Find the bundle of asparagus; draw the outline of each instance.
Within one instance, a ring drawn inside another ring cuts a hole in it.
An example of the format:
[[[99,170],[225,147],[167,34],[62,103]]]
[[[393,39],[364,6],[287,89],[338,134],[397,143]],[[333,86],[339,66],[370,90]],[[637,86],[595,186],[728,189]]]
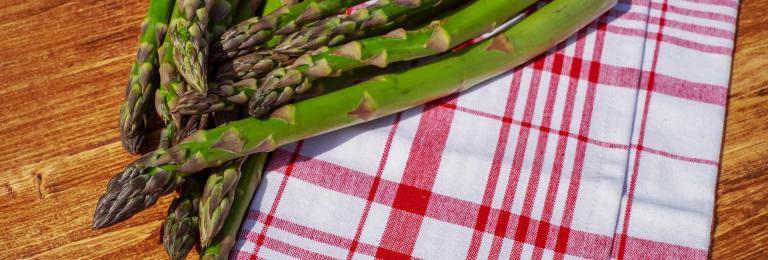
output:
[[[527,17],[479,43],[454,51],[449,51],[465,42],[492,31],[534,4],[536,0],[464,0],[379,0],[367,7],[348,13],[347,9],[363,0],[307,0],[303,2],[268,0],[260,7],[260,1],[238,0],[152,0],[140,41],[139,54],[133,69],[120,122],[124,145],[131,152],[136,152],[153,124],[154,112],[164,127],[158,147],[130,164],[110,181],[96,207],[93,228],[102,228],[115,224],[154,204],[159,197],[181,187],[180,194],[171,205],[163,231],[163,243],[171,259],[183,259],[195,243],[201,243],[203,259],[225,259],[234,244],[236,234],[260,179],[269,152],[282,145],[398,112],[468,88],[517,66],[547,50],[587,24],[613,5],[616,0],[555,0],[545,4]],[[427,63],[401,71],[391,72],[394,62],[431,57]],[[345,88],[339,87],[358,79],[362,73],[370,79]],[[147,108],[143,100],[155,97],[155,112]],[[209,129],[209,122],[216,122],[216,127]],[[415,20],[428,21],[419,26]],[[164,28],[170,21],[170,31]]]

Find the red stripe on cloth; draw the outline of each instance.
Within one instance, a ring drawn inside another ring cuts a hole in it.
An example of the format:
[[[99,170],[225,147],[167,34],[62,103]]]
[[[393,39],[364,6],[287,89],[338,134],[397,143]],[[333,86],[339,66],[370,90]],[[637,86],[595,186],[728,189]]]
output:
[[[539,131],[532,164],[531,175],[526,190],[521,215],[524,216],[531,216],[532,214],[537,192],[541,178],[546,150],[549,137],[549,131]],[[563,66],[564,60],[562,55],[548,55],[552,60],[552,72],[550,76],[550,83],[547,92],[544,108],[541,129],[549,129],[551,124],[555,101],[559,87],[559,81]],[[536,226],[531,231],[527,221],[524,225],[517,226],[516,237],[520,237],[527,236],[529,232],[532,233],[536,231]],[[522,243],[516,243],[513,248],[510,258],[516,259],[521,257],[522,251]],[[565,45],[560,43],[559,47],[562,49]],[[539,246],[537,242],[536,246]]]
[[[674,36],[668,35],[663,35],[661,41],[689,49],[712,54],[731,55],[733,50],[731,47],[711,45],[689,40]],[[612,26],[608,26],[608,31],[612,33],[628,36],[645,37],[652,37],[647,35],[646,36],[646,31],[642,29],[622,27],[623,26],[610,25]],[[608,18],[602,16],[599,20],[603,22],[607,22]]]
[[[395,134],[401,118],[401,113],[397,113],[387,138],[384,151],[379,163],[377,171],[370,189],[368,195],[365,207],[362,214],[361,219],[358,224],[354,238],[350,247],[347,259],[351,259],[357,249],[362,231],[367,219],[373,201],[381,180],[381,176],[386,165],[394,136]]]
[[[368,174],[357,171],[320,160],[317,160],[310,157],[299,156],[298,167],[291,173],[291,177],[326,189],[353,196],[363,199],[368,199],[370,188],[375,181],[375,177]],[[394,192],[387,192],[387,190],[397,190],[398,183],[381,179],[379,182],[379,188],[373,200],[375,202],[387,205],[391,205],[395,196]],[[275,159],[289,157],[290,153],[281,149],[272,152]],[[275,172],[286,173],[287,166],[271,169]],[[347,178],[347,176],[355,176],[355,178]],[[323,174],[316,174],[319,172],[323,172]]]
[[[719,166],[719,162],[717,161],[691,157],[679,155],[664,151],[651,148],[644,146],[642,148],[638,148],[636,145],[632,145],[633,149],[640,149],[648,153],[658,155],[665,157],[683,161],[695,163],[700,164],[705,164],[715,166]]]
[[[408,256],[411,255],[423,220],[423,215],[427,209],[429,200],[451,126],[455,110],[445,108],[440,106],[440,102],[455,103],[458,95],[454,94],[448,98],[427,103],[424,108],[412,145],[401,182],[398,188],[392,205],[393,209],[390,214],[377,253],[377,257],[390,255],[394,252]]]
[[[735,35],[733,31],[731,31],[715,27],[705,25],[686,22],[670,20],[667,20],[665,27],[673,28],[688,32],[706,36],[732,40]],[[658,25],[660,20],[654,16],[649,18],[647,13],[633,12],[629,12],[622,10],[610,10],[604,19],[623,19]],[[618,28],[626,28],[624,27],[614,26]]]
[[[714,12],[705,11],[690,9],[673,5],[668,5],[667,12],[679,14],[694,17],[735,24],[736,22],[736,17],[726,14]],[[653,2],[655,3],[651,3],[651,8],[659,10],[661,9],[661,4]]]
[[[268,237],[261,238],[260,236],[259,240],[262,246],[281,253],[295,258],[304,259],[334,259],[332,257],[299,247],[290,244],[279,240]],[[255,255],[251,255],[251,259],[256,259]],[[252,242],[256,242],[251,240],[250,240]]]
[[[693,101],[706,103],[721,106],[725,106],[727,100],[728,86],[722,86],[704,83],[694,82],[666,75],[656,72],[656,81],[664,84],[657,84],[653,91],[663,94]],[[601,70],[597,79],[597,83],[608,86],[638,89],[637,78],[648,73],[635,68],[624,67],[607,64],[601,64],[600,68]],[[564,63],[566,64],[590,62],[580,59],[561,54],[554,55],[564,55]],[[569,76],[574,79],[581,79],[581,73],[570,73]],[[632,34],[645,34],[645,30],[638,30]],[[545,66],[544,70],[552,72],[551,66]],[[607,27],[610,32],[611,27]]]
[[[640,160],[643,150],[643,146],[651,98],[655,84],[656,69],[658,64],[661,42],[663,35],[667,5],[667,0],[662,1],[662,7],[660,15],[660,21],[658,31],[656,34],[656,42],[650,72],[647,79],[647,87],[641,119],[636,151],[634,161],[632,165],[632,172],[627,195],[627,201],[620,235],[620,241],[618,249],[618,258],[623,259],[625,255],[626,244],[633,199],[636,185],[637,176],[639,172]]]
[[[502,201],[501,209],[511,209],[516,192],[521,170],[523,163],[523,159],[530,131],[530,127],[522,127],[518,133],[517,142],[513,156],[509,180]],[[538,90],[540,84],[541,74],[544,67],[545,56],[540,56],[533,62],[533,74],[525,105],[524,116],[523,114],[524,122],[530,122],[533,116]],[[489,258],[492,259],[498,259],[502,243],[501,237],[505,237],[509,230],[508,215],[503,214],[500,218],[496,225],[495,232],[497,235],[493,237]]]
[[[502,124],[499,132],[496,146],[489,175],[483,195],[482,205],[479,209],[475,224],[475,230],[471,239],[467,259],[477,259],[481,242],[483,237],[482,231],[486,229],[490,212],[490,205],[491,205],[501,169],[501,164],[503,160],[511,126],[511,118],[514,114],[515,107],[520,87],[522,72],[523,68],[515,69],[512,75],[512,79],[507,97],[504,114],[504,118],[509,118],[509,120],[501,120]]]
[[[272,227],[315,241],[340,248],[349,248],[353,242],[353,241],[347,238],[334,234],[323,231],[307,226],[292,222],[291,221],[274,216],[272,216]],[[377,246],[366,243],[358,242],[359,251],[357,252],[372,256],[376,253]],[[247,218],[262,223],[266,222],[267,217],[262,213],[251,209],[248,213]],[[240,239],[249,239],[249,241],[255,241],[259,234],[248,232]]]
[[[661,242],[631,237],[626,237],[626,248],[624,254],[625,258],[636,259],[708,259],[708,251],[703,249],[699,249]],[[618,258],[617,252],[615,249],[612,253],[612,258]]]
[[[709,84],[691,82],[668,76],[658,73],[654,73],[656,85],[651,91],[667,95],[694,101],[716,105],[724,107],[726,105],[728,93],[728,88]],[[649,72],[643,72],[644,76],[648,76]]]
[[[267,232],[272,220],[271,216],[274,215],[280,202],[283,193],[287,184],[287,182],[293,169],[300,152],[301,148],[304,142],[299,140],[288,164],[285,172],[285,176],[282,181],[278,190],[277,195],[270,209],[269,214],[261,231],[259,234],[258,239],[254,242],[256,243],[254,251],[250,258],[255,259],[258,254],[259,250],[263,244],[266,237]]]
[[[662,83],[657,85],[653,91],[663,94],[693,101],[711,104],[721,106],[725,106],[727,99],[728,90],[727,86],[721,86],[710,84],[693,82],[661,74],[656,72],[656,81]],[[636,89],[638,88],[636,79],[641,76],[646,77],[648,72],[642,72],[638,69],[617,66],[606,64],[601,64],[601,70],[597,80],[598,84],[615,87],[622,87]],[[583,63],[584,61],[578,58],[565,57],[566,63]],[[572,78],[579,79],[580,75],[571,75]]]
[[[705,4],[714,5],[733,8],[733,9],[737,9],[738,7],[738,1],[726,0],[685,0],[685,1],[694,3]],[[662,6],[662,10],[664,10],[667,8]]]
[[[568,233],[574,214],[576,201],[579,191],[580,182],[586,156],[586,142],[578,142],[577,144],[573,170],[566,195],[565,210],[561,220],[561,226],[568,228],[564,230],[565,234],[559,234],[556,243],[556,258],[561,259],[566,251],[570,241],[572,241]],[[588,83],[586,97],[579,129],[579,136],[588,137],[590,128],[597,86],[601,69],[601,65],[598,61],[601,59],[607,26],[606,23],[598,21],[597,26],[597,30],[593,55],[588,71]]]
[[[661,41],[690,49],[712,54],[716,54],[727,55],[729,56],[733,54],[733,49],[730,47],[710,45],[682,38],[676,36],[668,35],[664,35]]]
[[[594,145],[611,149],[619,149],[624,150],[635,149],[636,146],[598,140],[572,133],[565,130],[561,130],[545,127],[528,122],[524,122],[519,120],[514,120],[509,117],[505,117],[469,108],[458,106],[452,107],[458,111],[500,121],[533,129],[541,132],[552,133],[556,133],[566,140],[565,138],[575,139],[579,142],[585,142]],[[693,163],[717,166],[720,165],[718,161],[681,155],[676,154],[657,149],[652,148],[645,146],[643,149],[647,152],[669,158]],[[556,164],[553,169],[556,169],[563,166]],[[567,106],[573,106],[569,103],[566,103]]]
[[[519,222],[520,216],[503,211],[434,192],[430,198],[430,206],[423,216],[432,218],[437,220],[470,228],[474,227],[473,220],[482,207],[489,211],[489,225],[482,231],[491,234],[495,231],[492,226],[501,216],[505,216],[508,221],[513,225]],[[370,178],[369,175],[327,162],[301,156],[297,165],[297,169],[291,176],[296,179],[310,182],[313,180],[306,177],[302,168],[321,169],[325,178],[333,179],[339,182],[347,182],[358,179]],[[272,221],[272,227],[277,228],[323,243],[342,248],[346,248],[352,241],[308,227],[291,223],[286,220],[275,217]],[[579,231],[572,231],[582,237],[582,242],[587,246],[610,244],[610,237]],[[574,255],[588,258],[608,254],[607,248],[604,253],[594,250],[587,252],[568,252]],[[377,251],[375,246],[361,243],[359,253],[370,255]],[[398,183],[384,179],[381,180],[380,190],[393,189],[398,188]],[[379,193],[374,202],[386,205],[392,202],[394,195],[387,197]],[[266,217],[259,215],[250,215],[249,219],[258,218],[259,223],[265,221]],[[360,195],[360,192],[342,191],[337,191],[353,196]],[[277,150],[278,156],[286,157],[290,154],[282,150]],[[530,236],[520,242],[534,243],[534,238]],[[528,219],[535,225],[540,225],[539,221]],[[390,250],[383,252],[384,254],[397,252]],[[554,228],[561,228],[557,225],[547,224]],[[548,249],[552,249],[554,245],[549,245]],[[284,170],[284,168],[277,168],[277,171]]]
[[[673,28],[693,33],[730,40],[734,39],[735,33],[732,31],[727,30],[694,23],[684,22],[672,20],[665,20],[665,27]],[[661,24],[659,19],[655,17],[650,17],[650,23],[657,25]]]
[[[672,3],[668,3],[668,7],[667,12],[690,16],[692,17],[724,22],[729,23],[736,23],[736,17],[732,15],[714,12],[697,10],[687,8],[683,6],[679,6]],[[649,0],[619,0],[619,4],[641,6],[645,7],[649,6]],[[661,4],[653,2],[650,2],[650,8],[652,9],[661,10]]]
[[[475,228],[475,219],[484,206],[489,212],[488,224],[483,232],[489,234],[495,234],[494,224],[502,220],[510,222],[511,226],[516,226],[521,217],[516,214],[485,206],[461,199],[437,193],[433,193],[430,197],[430,206],[423,216],[441,221],[469,228]],[[338,182],[356,182],[363,187],[369,187],[373,181],[373,177],[365,173],[357,171],[328,162],[307,157],[300,156],[290,177],[317,185],[328,190],[366,199],[367,193],[353,190],[333,190],[336,188],[349,186],[330,185],[326,182],[314,183],[320,178],[312,178],[319,172],[323,172],[322,179],[332,179]],[[568,247],[564,249],[566,254],[588,258],[600,258],[608,255],[612,237],[571,229],[542,221],[529,219],[531,225],[538,226],[549,226],[550,237],[556,235],[570,237]],[[273,216],[271,226],[318,242],[345,249],[353,242],[349,239],[298,224]],[[395,196],[394,192],[388,193],[383,191],[397,189],[399,183],[381,178],[379,190],[373,202],[383,205],[391,205]],[[358,253],[374,256],[378,248],[372,244],[359,243]],[[274,158],[285,158],[279,164],[285,164],[293,154],[283,150],[278,150],[273,153]],[[248,218],[264,223],[268,216],[252,212]],[[534,245],[537,238],[532,235],[527,235],[524,242]],[[556,250],[554,241],[548,241],[545,245],[547,249]],[[287,170],[287,166],[274,168],[274,171],[283,173]],[[601,247],[604,251],[594,250]],[[255,232],[251,236],[258,236]],[[511,239],[511,236],[504,236]]]
[[[322,174],[317,174],[318,169],[332,170],[317,160],[311,160],[312,158],[299,155],[297,164],[301,167],[295,167],[290,174],[294,178],[331,190],[337,191],[364,199],[367,199],[371,187],[375,181],[375,177],[365,173],[359,173],[361,178],[350,179],[346,181],[342,182]],[[291,157],[292,153],[279,149],[272,153],[273,155],[271,161],[275,161],[277,166],[283,165],[275,168],[268,168],[269,171],[274,171],[286,174],[289,160]],[[332,169],[339,171],[348,171],[348,169],[340,166]],[[390,204],[394,195],[389,197]]]
[[[580,76],[582,68],[582,59],[576,58],[570,62],[569,76],[571,75],[568,85],[562,119],[561,120],[558,142],[555,151],[555,156],[553,163],[550,182],[548,186],[541,218],[543,223],[548,223],[551,219],[554,209],[555,198],[559,185],[565,158],[567,143],[567,138],[573,134],[569,134],[575,102],[575,98],[578,86],[578,78],[572,76],[576,75]],[[543,251],[550,237],[556,237],[556,235],[550,236],[545,232],[549,229],[549,225],[538,227],[536,242],[537,247],[534,248],[533,259],[539,259],[543,256]],[[574,53],[574,57],[582,57],[584,52],[587,30],[581,30],[577,35]],[[565,56],[561,53],[558,53],[559,56]]]
[[[727,101],[728,87],[711,84],[693,82],[662,74],[657,71],[656,76],[656,82],[661,82],[664,84],[657,84],[653,90],[654,92],[698,102],[716,105],[724,107]],[[636,79],[641,76],[646,76],[648,72],[642,72],[638,69],[618,66],[607,64],[600,64],[600,72],[595,82],[608,87],[619,87],[636,89],[639,87]],[[589,61],[578,58],[570,57],[563,54],[554,54],[557,55],[564,55],[564,64],[582,64]],[[567,75],[576,80],[580,80],[582,76],[580,73],[569,73]],[[544,70],[552,72],[551,67],[544,66]],[[580,71],[580,67],[576,72]]]

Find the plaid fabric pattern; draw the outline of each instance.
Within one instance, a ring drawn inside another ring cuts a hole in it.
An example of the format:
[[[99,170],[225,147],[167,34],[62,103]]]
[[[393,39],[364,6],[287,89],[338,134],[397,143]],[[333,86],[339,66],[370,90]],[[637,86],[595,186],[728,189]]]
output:
[[[708,256],[714,199],[738,3],[732,0],[621,0],[614,9],[551,51],[529,63],[465,92],[438,100],[398,114],[283,147],[273,153],[268,169],[242,228],[232,257],[239,259],[274,258],[350,259],[395,258],[447,259],[562,258],[704,259]]]

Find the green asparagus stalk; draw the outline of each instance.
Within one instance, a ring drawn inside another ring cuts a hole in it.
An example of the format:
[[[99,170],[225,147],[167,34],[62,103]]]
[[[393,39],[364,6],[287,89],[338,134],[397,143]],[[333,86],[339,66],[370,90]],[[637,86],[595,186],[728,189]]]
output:
[[[189,115],[226,111],[233,109],[237,105],[246,104],[257,88],[257,80],[251,78],[234,83],[228,82],[220,84],[211,84],[210,92],[206,96],[195,94],[188,94],[182,95],[176,107],[174,107],[174,113]]]
[[[215,80],[214,82],[224,82],[227,80],[233,80],[237,78],[233,65],[240,67],[244,66],[248,66],[248,64],[242,64],[244,63],[255,62],[251,59],[242,59],[241,57],[237,57],[233,60],[231,60],[218,64],[218,68]],[[263,12],[267,13],[272,12],[278,8],[284,6],[289,6],[295,4],[295,1],[291,0],[287,0],[283,1],[279,0],[268,0],[265,5]],[[223,50],[215,50],[219,53],[223,53]],[[217,48],[221,48],[221,44],[217,44]],[[248,18],[252,18],[251,14]],[[251,56],[246,54],[245,56]]]
[[[206,2],[205,5],[209,11],[211,23],[209,33],[203,37],[206,41],[211,38],[218,38],[233,21],[233,12],[240,4],[238,0],[216,0],[211,3]],[[175,140],[179,140],[200,129],[205,129],[212,120],[212,115],[203,115],[199,117],[192,117],[187,120],[179,130]],[[249,17],[252,16],[251,4],[259,4],[248,0],[242,7],[247,10],[242,15]],[[199,53],[196,57],[200,57],[203,62],[200,64],[205,65],[205,61],[209,50],[205,48],[201,56]],[[200,8],[195,11],[201,21],[208,19],[200,16],[202,8]],[[195,91],[187,91],[194,93],[207,93],[207,86],[205,86],[205,92],[201,92],[200,88]],[[207,74],[207,70],[203,69],[199,75]],[[198,75],[197,70],[196,67],[192,74]],[[193,30],[189,32],[195,32]]]
[[[92,225],[93,228],[101,228],[109,226],[129,218],[136,213],[154,204],[161,195],[171,192],[179,183],[183,182],[183,177],[173,174],[173,167],[153,167],[150,169],[144,165],[134,162],[121,173],[111,179],[107,185],[107,192],[101,196],[97,204]],[[141,158],[149,158],[154,155],[150,153]]]
[[[240,0],[238,7],[234,14],[232,24],[237,24],[247,19],[254,17],[258,8],[262,5],[262,0]],[[219,40],[216,38],[214,38],[214,42],[217,42]]]
[[[236,14],[235,15],[233,20],[233,24],[238,24],[248,19],[270,13],[282,6],[288,6],[296,4],[297,0],[241,0]]]
[[[276,55],[274,56],[266,54],[253,52],[248,54],[243,55],[219,64],[219,70],[214,81],[217,82],[236,81],[251,78],[257,78],[265,74],[273,69],[281,63],[281,58],[285,55]]]
[[[179,98],[178,105],[173,108],[174,114],[194,115],[201,114],[225,112],[236,108],[240,105],[244,105],[248,103],[249,98],[255,93],[258,87],[258,81],[253,78],[248,78],[237,82],[225,81],[220,84],[210,84],[209,92],[206,96],[196,94],[190,95],[183,95]],[[366,75],[373,75],[376,71],[377,67],[371,68],[362,68],[345,72],[341,77],[331,77],[322,79],[313,83],[313,89],[318,90],[313,92],[308,96],[317,96],[338,88],[334,84],[346,83],[365,76]],[[324,79],[327,83],[321,83]]]
[[[205,129],[209,127],[211,120],[211,113],[205,113],[203,114],[198,114],[186,116],[182,117],[182,125],[177,131],[172,142],[173,146],[182,140],[198,130]],[[179,113],[174,112],[175,115]]]
[[[419,30],[412,31],[396,30],[384,36],[369,38],[349,43],[338,47],[325,49],[313,54],[305,54],[290,66],[273,70],[264,78],[263,83],[249,102],[248,109],[252,116],[260,117],[270,112],[274,108],[291,100],[295,94],[300,94],[309,89],[314,79],[337,75],[343,71],[369,65],[385,67],[392,62],[417,59],[445,52],[492,29],[494,26],[502,24],[537,0],[521,0],[517,1],[501,0],[487,0],[471,4],[455,14]]]
[[[186,136],[190,133],[196,131],[201,125],[200,118],[191,117],[191,121],[186,122],[190,117],[175,113],[171,111],[177,102],[179,94],[187,92],[186,84],[182,79],[174,63],[174,57],[169,53],[173,53],[173,44],[168,33],[161,49],[158,52],[162,62],[160,71],[161,81],[161,86],[156,94],[155,103],[156,109],[165,123],[166,127],[161,133],[160,144],[160,148],[165,148]],[[222,33],[234,18],[230,13],[235,10],[242,10],[234,8],[242,7],[243,12],[239,14],[243,20],[252,17],[251,0],[244,0],[242,4],[238,1],[226,0],[228,1],[217,0],[212,8],[213,24],[212,32],[214,35]],[[179,18],[180,13],[177,8],[174,12],[172,19]],[[177,131],[182,134],[176,137]]]
[[[451,5],[460,0],[400,0],[396,1],[386,0],[380,0],[365,8],[358,9],[350,15],[340,15],[327,18],[311,24],[287,36],[274,48],[274,52],[294,56],[299,56],[309,51],[325,46],[332,47],[364,36],[366,30],[374,30],[380,27],[386,26],[393,20],[397,18],[404,19],[409,16],[429,8],[435,8],[440,5]]]
[[[211,23],[212,21],[210,32],[211,33],[210,38],[212,39],[216,39],[227,30],[230,25],[232,24],[234,12],[239,6],[239,0],[215,0],[212,8],[211,9]]]
[[[181,126],[182,115],[178,113],[172,113],[171,110],[175,105],[180,94],[186,92],[186,85],[178,71],[174,62],[173,54],[173,43],[171,39],[171,34],[166,34],[162,45],[158,50],[158,57],[160,61],[159,73],[160,79],[160,85],[155,95],[155,109],[160,117],[163,121],[165,126],[161,133],[159,147],[165,149],[172,145],[177,131]],[[179,18],[180,13],[178,8],[174,8],[171,19]]]
[[[239,9],[240,0],[214,0],[213,5],[210,10],[210,15],[211,15],[208,39],[211,41],[210,46],[209,53],[216,53],[222,51],[215,48],[220,48],[221,44],[217,44],[217,39],[231,26],[234,19],[235,11]],[[212,73],[217,71],[216,64],[214,63],[207,63],[208,68],[207,71]],[[208,60],[212,60],[209,57]],[[210,74],[211,76],[216,74]]]
[[[162,42],[167,30],[167,25],[169,21],[173,7],[173,0],[152,0],[145,19],[142,24],[139,39],[139,46],[136,60],[132,67],[131,76],[126,87],[125,102],[121,107],[120,125],[121,135],[121,142],[125,149],[132,153],[138,153],[145,136],[148,134],[149,116],[153,113],[145,102],[151,99],[156,87],[158,60],[156,52],[157,48]]]
[[[212,0],[177,0],[180,12],[180,17],[173,19],[171,25],[172,37],[174,48],[173,56],[179,72],[191,87],[193,89],[199,93],[207,93],[207,70],[208,48],[208,40],[209,34],[208,27],[210,11],[212,7]]]
[[[260,181],[267,154],[251,155],[236,172],[231,167],[223,170],[220,174],[211,175],[206,184],[200,212],[207,217],[202,217],[210,221],[201,221],[201,230],[214,229],[209,232],[202,232],[201,239],[202,243],[205,248],[203,259],[226,259],[233,246],[241,222],[247,210],[256,188]],[[236,175],[241,179],[236,181],[238,187],[227,188],[232,185]],[[264,11],[268,11],[272,7],[267,6]],[[224,116],[233,111],[227,111]],[[293,4],[289,1],[285,4]],[[268,2],[279,2],[274,0]],[[219,206],[214,209],[215,204]]]
[[[339,47],[321,49],[313,53],[303,55],[290,66],[274,69],[266,75],[248,103],[248,111],[252,116],[260,117],[272,111],[274,107],[284,104],[293,99],[294,95],[303,93],[311,88],[313,81],[319,78],[336,76],[345,71],[356,68],[371,65],[386,67],[389,63],[426,57],[444,52],[491,29],[495,26],[503,23],[537,0],[510,1],[506,0],[489,0],[473,3],[454,14],[421,29],[410,31],[400,29],[379,37],[373,37],[351,42]],[[229,99],[225,96],[221,99],[185,97],[181,98],[179,107],[186,107],[181,113],[200,113],[206,110],[195,111],[191,108],[228,108],[225,104],[212,103],[206,104],[191,104],[187,102],[200,102],[213,101],[223,103]],[[232,92],[239,94],[250,94],[250,90]]]
[[[184,259],[196,242],[198,234],[198,225],[199,219],[197,215],[200,198],[203,186],[197,178],[187,178],[183,185],[180,196],[174,199],[169,208],[167,217],[163,227],[163,236],[162,238],[163,244],[170,259]]]
[[[238,3],[238,7],[237,11],[232,18],[232,23],[236,24],[253,17],[258,11],[256,10],[262,7],[261,0],[242,0]],[[239,109],[230,109],[226,111],[218,111],[214,113],[210,113],[212,117],[214,125],[217,126],[234,121],[240,118],[240,113]],[[280,2],[280,0],[267,0],[267,4],[271,2]],[[221,73],[221,70],[217,70],[216,74]],[[211,92],[210,88],[211,86],[209,84],[209,93]]]
[[[234,201],[235,191],[236,186],[240,178],[240,167],[243,160],[237,159],[224,164],[211,172],[204,187],[203,194],[200,201],[199,214],[200,220],[199,224],[200,232],[200,240],[203,247],[207,247],[211,242],[216,234],[220,231]]]
[[[366,1],[364,0],[309,0],[289,7],[283,6],[261,18],[255,17],[242,22],[226,32],[221,36],[220,43],[222,52],[215,53],[213,58],[216,62],[239,56],[252,51],[257,47],[271,38],[276,35],[285,35],[293,32],[302,25],[312,22],[337,13],[344,10],[348,7]]]
[[[447,95],[465,90],[483,81],[509,70],[546,51],[584,26],[615,4],[616,0],[555,0],[500,34],[482,42],[448,54],[430,63],[413,68],[404,72],[380,76],[360,84],[293,104],[284,106],[265,119],[247,118],[209,130],[199,131],[168,150],[159,150],[131,163],[124,172],[114,177],[98,204],[94,220],[94,227],[103,227],[128,217],[124,212],[135,213],[150,205],[143,198],[155,198],[170,191],[177,183],[170,180],[181,179],[190,174],[249,154],[271,151],[282,145],[395,113]],[[126,203],[138,199],[141,203]]]
[[[217,127],[224,124],[241,119],[242,118],[240,108],[238,107],[233,108],[233,109],[225,111],[221,111],[213,113],[212,114],[214,127]]]
[[[241,178],[235,190],[235,194],[233,203],[230,209],[230,212],[225,221],[221,230],[214,240],[205,248],[201,259],[208,260],[225,260],[234,246],[242,222],[248,210],[251,201],[261,180],[268,155],[266,152],[249,156],[240,169],[242,174]]]
[[[351,15],[340,15],[331,17],[309,24],[298,31],[289,35],[273,48],[257,53],[256,52],[237,57],[220,65],[220,69],[215,81],[220,82],[229,80],[236,81],[249,78],[260,78],[277,66],[290,64],[295,57],[323,46],[334,46],[345,43],[359,37],[379,35],[400,25],[405,25],[414,20],[424,20],[425,14],[435,10],[442,10],[467,0],[427,0],[419,2],[421,0],[410,0],[391,3],[390,0],[382,0],[369,7],[357,10]]]
[[[222,68],[220,67],[217,73],[217,82],[221,82],[221,84],[212,84],[212,88],[209,90],[209,94],[205,96],[201,95],[186,95],[186,99],[193,98],[213,98],[218,99],[219,93],[224,90],[231,90],[234,83],[226,80],[219,81],[218,78],[225,77],[224,74],[233,72],[228,68]],[[264,13],[270,13],[281,7],[293,5],[297,2],[294,0],[267,0],[261,12]],[[186,111],[190,109],[195,109],[195,111],[209,111],[209,113],[218,112],[229,112],[235,107],[230,104],[226,104],[222,102],[215,102],[219,105],[227,107],[225,108],[221,107],[205,108],[188,108],[183,105],[175,110],[177,114],[180,111]],[[253,17],[253,11],[249,11],[245,12],[241,12],[236,19],[241,21]],[[248,100],[238,100],[236,95],[231,93],[226,96],[236,101],[241,104]],[[210,104],[214,101],[205,102],[187,101],[182,104]],[[241,5],[245,4],[249,8],[251,8],[251,1],[245,0]],[[255,82],[244,82],[250,84],[254,90],[255,88]],[[228,62],[224,64],[224,66],[233,64]],[[181,113],[184,114],[192,114],[190,113]],[[244,89],[239,90],[244,91]]]
[[[263,7],[260,11],[260,15],[258,16],[263,16],[271,13],[283,6],[289,6],[297,4],[300,0],[266,0]]]
[[[209,221],[201,222],[201,228],[207,230],[212,228],[211,232],[204,232],[200,238],[205,249],[202,259],[227,259],[229,252],[232,248],[241,222],[248,208],[250,202],[261,178],[267,154],[248,156],[235,174],[232,169],[226,169],[220,174],[210,176],[205,186],[204,207],[201,207],[201,212]],[[296,1],[288,0],[283,1],[277,0],[268,0],[262,12],[271,12],[283,5],[293,5]],[[218,112],[214,115],[215,119],[230,122],[235,120],[226,120],[238,111]],[[233,181],[235,175],[239,175],[236,189],[227,188]],[[214,210],[213,205],[219,205]],[[222,125],[217,122],[217,126]]]

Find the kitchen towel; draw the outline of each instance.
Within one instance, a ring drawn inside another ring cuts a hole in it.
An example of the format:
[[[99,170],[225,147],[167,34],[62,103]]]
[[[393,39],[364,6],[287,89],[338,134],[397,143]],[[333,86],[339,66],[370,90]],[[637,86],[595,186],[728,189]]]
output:
[[[285,146],[274,152],[231,256],[238,259],[328,258],[515,259],[570,258],[707,259],[713,219],[716,178],[718,172],[738,4],[735,0],[622,0],[601,18],[537,59],[459,95],[454,95],[387,117]]]

